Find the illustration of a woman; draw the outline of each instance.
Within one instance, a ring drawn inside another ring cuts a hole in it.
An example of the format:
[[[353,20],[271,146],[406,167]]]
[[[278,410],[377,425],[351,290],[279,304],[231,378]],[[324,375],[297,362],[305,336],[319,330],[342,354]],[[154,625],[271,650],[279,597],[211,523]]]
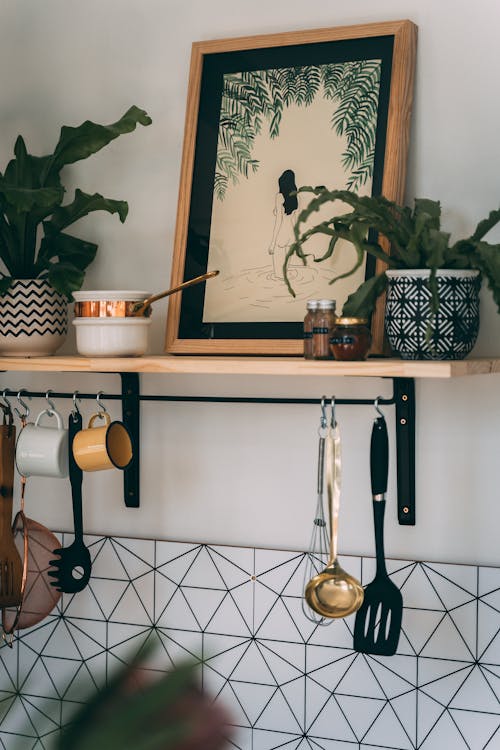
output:
[[[276,278],[283,279],[283,267],[285,256],[294,240],[294,227],[298,214],[298,202],[297,195],[293,194],[297,189],[294,172],[288,168],[280,176],[278,182],[279,191],[275,197],[275,205],[273,213],[275,218],[272,236],[268,251],[273,260],[273,274]]]

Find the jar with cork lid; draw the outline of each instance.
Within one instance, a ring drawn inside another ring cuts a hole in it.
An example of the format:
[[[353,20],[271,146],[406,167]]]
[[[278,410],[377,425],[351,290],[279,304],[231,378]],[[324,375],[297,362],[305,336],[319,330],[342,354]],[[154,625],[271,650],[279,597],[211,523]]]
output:
[[[307,311],[304,319],[303,328],[303,341],[304,351],[303,349],[304,358],[309,359],[313,359],[313,328],[315,315],[318,307],[318,300],[312,299],[307,301],[306,308]]]
[[[335,324],[336,318],[336,314],[335,310],[336,304],[335,300],[325,299],[320,299],[318,303],[313,322],[312,349],[312,359],[333,359],[330,347],[330,340]]]

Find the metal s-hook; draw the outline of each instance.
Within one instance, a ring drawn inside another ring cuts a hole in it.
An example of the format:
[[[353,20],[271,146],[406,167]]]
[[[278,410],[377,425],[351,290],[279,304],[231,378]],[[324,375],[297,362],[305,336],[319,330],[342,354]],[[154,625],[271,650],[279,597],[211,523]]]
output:
[[[54,403],[50,397],[51,391],[52,393],[51,389],[48,389],[45,394],[45,398],[47,402],[48,406],[48,407],[47,411],[49,416],[52,416],[55,411],[56,411],[56,407]]]
[[[26,389],[20,389],[17,394],[17,400],[19,404],[23,409],[25,413],[21,413],[17,407],[14,407],[14,410],[18,416],[22,421],[27,419],[30,413],[30,410],[27,404],[22,400],[21,395]],[[27,397],[31,400],[31,396]]]
[[[3,412],[3,424],[8,426],[8,434],[10,437],[13,424],[14,418],[11,405],[6,396],[8,389],[6,388],[2,393],[2,400],[0,400],[0,407]]]
[[[2,401],[0,402],[0,406],[5,409],[11,411],[12,409],[11,405],[6,395],[9,389],[5,388],[2,392]]]
[[[318,429],[318,435],[321,437],[325,437],[328,423],[327,419],[326,410],[326,396],[321,397],[321,410],[320,425]]]
[[[331,406],[331,411],[330,426],[332,430],[336,427],[337,424],[335,415],[335,411],[336,405],[335,396],[333,396],[332,395],[330,404]]]
[[[97,405],[98,411],[98,415],[100,418],[104,418],[105,414],[107,414],[107,410],[105,406],[101,403],[101,399],[103,395],[104,391],[99,391],[96,396]]]
[[[72,397],[73,407],[72,413],[75,417],[80,414],[80,412],[77,401],[81,402],[81,398],[79,396],[79,391],[75,390],[73,393]]]
[[[379,416],[383,419],[385,419],[385,415],[384,414],[381,410],[379,406],[379,401],[381,398],[381,396],[377,396],[374,402],[374,407]]]

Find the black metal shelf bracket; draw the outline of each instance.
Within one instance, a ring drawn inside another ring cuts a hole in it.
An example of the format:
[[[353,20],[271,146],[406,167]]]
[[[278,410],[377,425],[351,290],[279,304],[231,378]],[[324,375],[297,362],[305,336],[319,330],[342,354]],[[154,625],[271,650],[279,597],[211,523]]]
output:
[[[133,449],[132,461],[124,471],[124,501],[126,508],[140,508],[140,401],[170,402],[273,404],[304,404],[319,405],[322,399],[300,398],[215,396],[141,395],[139,373],[121,372],[121,394],[102,394],[103,400],[120,400],[122,404],[122,420],[130,433]],[[393,396],[386,398],[377,398],[378,406],[395,406],[395,426],[396,436],[397,470],[398,520],[401,525],[415,525],[415,391],[414,380],[410,378],[393,378]],[[374,406],[374,399],[364,398],[355,399],[337,398],[336,405],[358,405]],[[73,398],[73,393],[51,391],[51,398]],[[23,389],[23,393],[26,397],[43,398],[47,394]],[[79,399],[94,399],[96,394],[88,393],[78,393]],[[3,395],[16,396],[17,390],[5,389]]]
[[[122,420],[132,439],[133,456],[131,461],[124,471],[124,503],[127,508],[136,508],[140,506],[140,386],[138,373],[120,373],[122,397]]]
[[[415,525],[416,521],[415,512],[415,387],[414,380],[410,378],[394,378],[394,397],[395,401],[397,469],[398,505],[398,520],[400,525]]]

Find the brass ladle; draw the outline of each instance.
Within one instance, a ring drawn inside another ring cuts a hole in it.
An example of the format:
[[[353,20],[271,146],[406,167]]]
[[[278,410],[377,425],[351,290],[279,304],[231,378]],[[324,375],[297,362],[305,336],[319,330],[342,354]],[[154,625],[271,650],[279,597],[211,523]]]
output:
[[[219,274],[219,270],[214,270],[188,280],[166,291],[164,291],[135,304],[132,310],[132,316],[143,317],[147,314],[146,311],[152,303],[158,300],[180,291],[216,276]]]
[[[364,590],[358,580],[346,572],[341,566],[337,558],[337,545],[338,521],[340,502],[340,470],[341,466],[339,429],[336,424],[329,431],[326,438],[326,469],[328,506],[330,525],[330,558],[325,569],[309,581],[305,590],[305,599],[310,608],[322,616],[328,618],[343,618],[358,610],[364,599]]]

